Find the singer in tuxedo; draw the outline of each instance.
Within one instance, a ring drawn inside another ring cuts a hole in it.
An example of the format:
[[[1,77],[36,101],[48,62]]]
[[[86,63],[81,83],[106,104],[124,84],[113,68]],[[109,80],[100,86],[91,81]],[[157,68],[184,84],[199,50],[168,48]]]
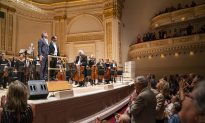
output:
[[[51,40],[49,47],[49,55],[58,56],[60,56],[59,47],[57,45],[57,36],[53,36],[52,35]],[[57,58],[52,58],[50,62],[50,67],[52,68],[56,68],[57,62]],[[51,80],[55,80],[56,76],[56,74],[55,70],[51,70]]]
[[[41,64],[40,73],[40,79],[43,80],[47,80],[48,70],[48,61],[49,47],[48,36],[47,32],[43,32],[40,39],[39,38],[38,45],[38,51],[39,59]]]

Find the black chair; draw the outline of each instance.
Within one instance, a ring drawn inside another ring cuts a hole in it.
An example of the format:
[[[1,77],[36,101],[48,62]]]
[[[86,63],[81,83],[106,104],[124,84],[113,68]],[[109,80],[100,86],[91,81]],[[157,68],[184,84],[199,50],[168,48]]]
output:
[[[120,78],[120,81],[123,82],[123,70],[118,70],[117,72],[117,76],[121,77]]]

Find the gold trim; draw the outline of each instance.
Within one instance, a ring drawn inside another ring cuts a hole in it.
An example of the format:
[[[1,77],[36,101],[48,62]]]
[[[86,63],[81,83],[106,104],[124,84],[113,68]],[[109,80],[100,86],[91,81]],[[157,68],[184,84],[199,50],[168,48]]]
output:
[[[72,42],[82,41],[97,40],[104,40],[104,33],[95,34],[91,33],[92,34],[87,33],[89,34],[78,34],[68,35],[67,39],[67,43]]]

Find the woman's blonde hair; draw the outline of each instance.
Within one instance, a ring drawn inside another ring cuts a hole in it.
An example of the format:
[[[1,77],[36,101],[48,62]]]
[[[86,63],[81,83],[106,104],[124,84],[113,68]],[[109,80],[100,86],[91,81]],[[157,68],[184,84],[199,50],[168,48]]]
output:
[[[22,112],[26,109],[27,105],[27,92],[28,94],[26,86],[21,82],[17,80],[15,81],[9,85],[9,87],[7,95],[7,100],[6,105],[9,110],[13,110],[17,112]]]
[[[160,79],[158,83],[157,84],[157,90],[163,94],[164,96],[168,96],[170,91],[169,90],[169,83],[163,79]]]

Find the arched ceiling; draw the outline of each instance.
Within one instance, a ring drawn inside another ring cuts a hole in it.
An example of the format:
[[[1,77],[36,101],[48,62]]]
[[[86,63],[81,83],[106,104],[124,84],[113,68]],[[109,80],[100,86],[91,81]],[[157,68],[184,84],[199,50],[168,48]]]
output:
[[[67,2],[74,1],[78,1],[80,0],[28,0],[30,1],[43,4],[50,4],[62,2],[66,2],[67,1]]]

